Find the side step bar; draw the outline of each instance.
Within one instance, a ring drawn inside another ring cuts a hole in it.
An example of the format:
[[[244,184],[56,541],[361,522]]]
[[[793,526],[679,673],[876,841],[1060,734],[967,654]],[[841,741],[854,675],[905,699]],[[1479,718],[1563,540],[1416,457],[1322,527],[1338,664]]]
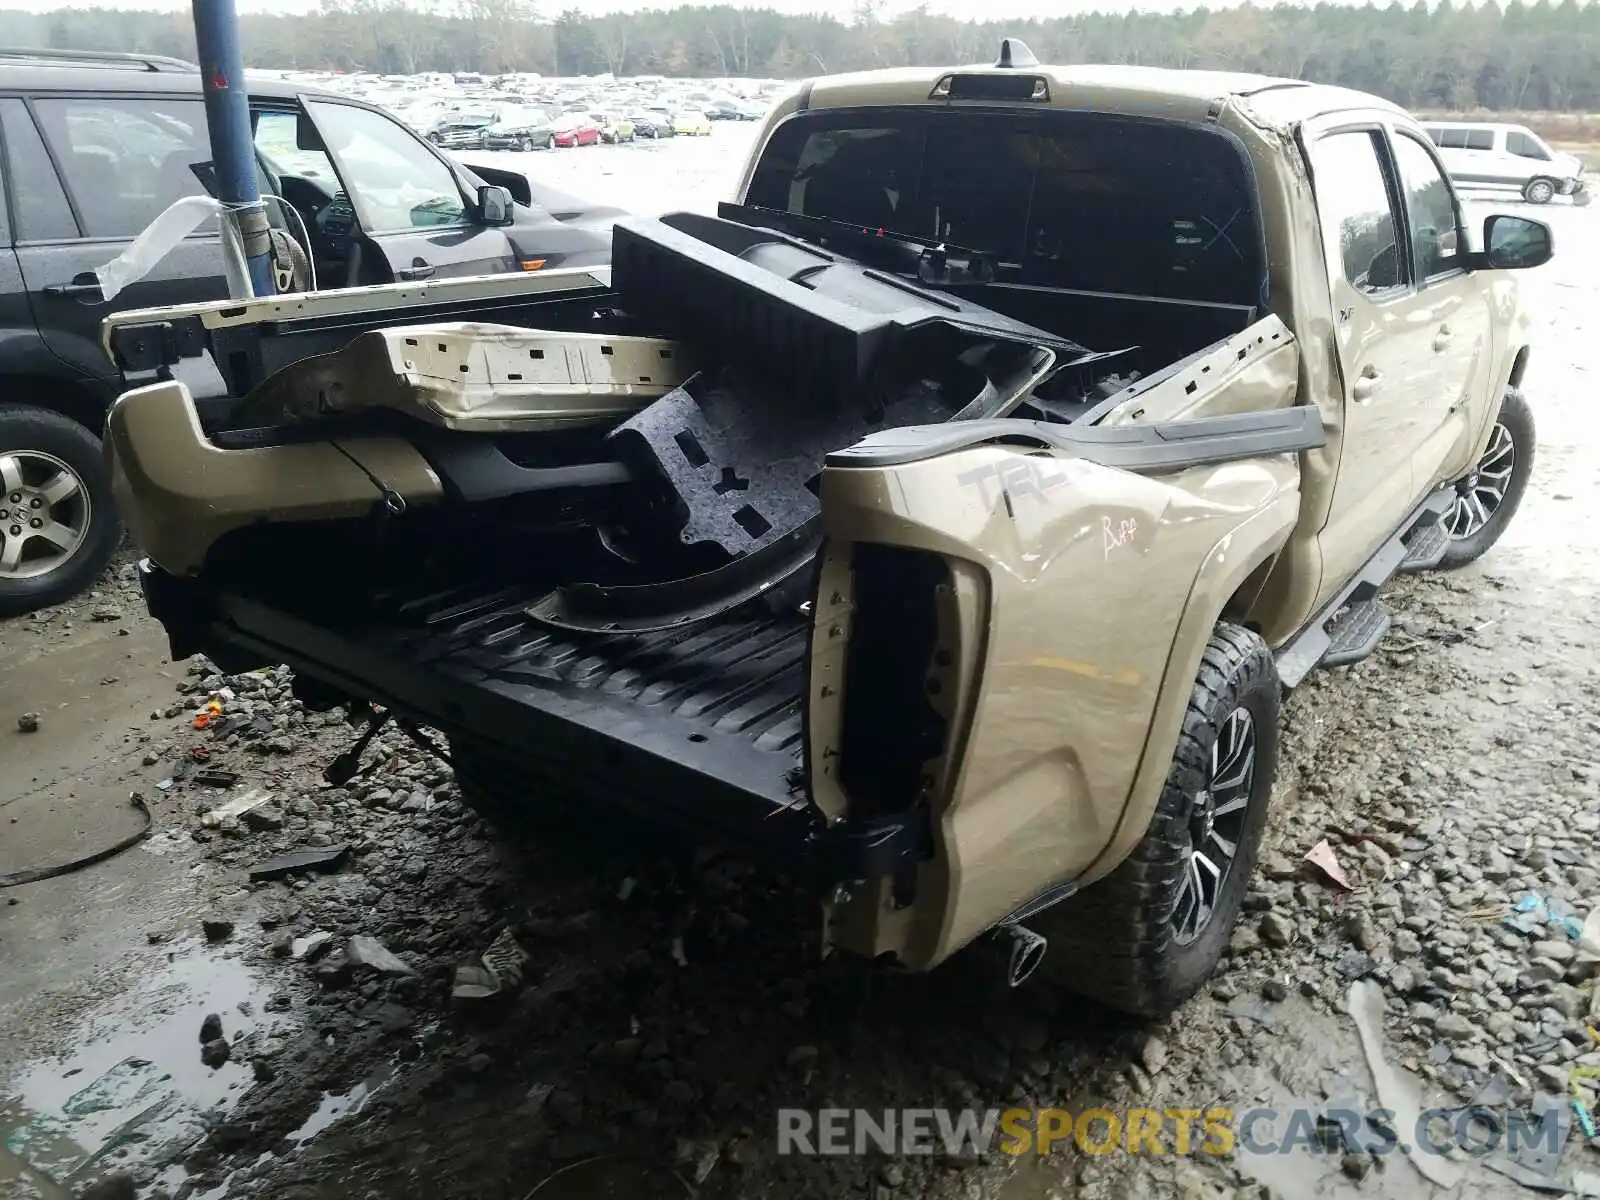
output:
[[[1455,500],[1454,488],[1439,489],[1414,511],[1395,536],[1385,543],[1346,587],[1277,656],[1278,677],[1286,689],[1297,687],[1314,668],[1350,665],[1371,655],[1389,628],[1391,619],[1376,594],[1395,574],[1427,570],[1440,563],[1448,547],[1448,535],[1440,522]]]

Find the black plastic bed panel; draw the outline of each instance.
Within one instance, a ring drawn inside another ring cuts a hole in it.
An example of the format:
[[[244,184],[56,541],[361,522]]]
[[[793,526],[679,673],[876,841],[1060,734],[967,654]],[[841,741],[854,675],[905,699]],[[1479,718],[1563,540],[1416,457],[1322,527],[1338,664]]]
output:
[[[801,710],[808,631],[801,616],[746,616],[682,630],[640,635],[564,634],[533,624],[525,609],[543,593],[534,588],[508,587],[379,597],[358,628],[328,629],[233,594],[217,598],[231,641],[359,695],[372,696],[427,724],[491,745],[526,767],[531,785],[645,810],[683,805],[713,828],[720,822],[745,834],[753,819],[774,836],[804,839],[815,820],[803,792]]]

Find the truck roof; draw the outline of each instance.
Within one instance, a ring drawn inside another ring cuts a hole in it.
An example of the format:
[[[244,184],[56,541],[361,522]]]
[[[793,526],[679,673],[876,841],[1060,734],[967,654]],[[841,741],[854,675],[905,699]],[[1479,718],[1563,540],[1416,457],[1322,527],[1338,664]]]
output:
[[[1205,118],[1218,101],[1244,100],[1254,116],[1266,123],[1285,126],[1329,112],[1351,109],[1377,109],[1403,115],[1404,109],[1374,95],[1345,88],[1253,73],[1102,64],[1058,65],[1018,63],[1012,66],[986,65],[879,70],[819,77],[802,85],[803,107],[824,108],[926,103],[938,82],[949,76],[1030,76],[1047,81],[1050,107],[1079,109],[1087,106],[1116,112],[1197,120]]]

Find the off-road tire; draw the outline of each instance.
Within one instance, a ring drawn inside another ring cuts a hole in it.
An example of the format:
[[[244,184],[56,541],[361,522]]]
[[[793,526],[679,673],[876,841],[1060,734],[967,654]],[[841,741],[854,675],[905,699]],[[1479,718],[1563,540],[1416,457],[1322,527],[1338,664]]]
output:
[[[1281,689],[1271,651],[1257,633],[1221,622],[1209,639],[1185,714],[1172,765],[1147,831],[1132,853],[1109,875],[1027,923],[1050,941],[1042,971],[1066,988],[1115,1009],[1142,1016],[1161,1016],[1178,1007],[1209,980],[1228,945],[1257,856],[1276,770]],[[1256,742],[1254,771],[1236,855],[1221,884],[1211,919],[1188,945],[1176,940],[1171,922],[1192,850],[1190,819],[1196,795],[1205,785],[1213,748],[1228,717],[1243,706],[1251,715]]]
[[[82,425],[58,413],[29,405],[0,404],[0,457],[10,452],[31,450],[51,455],[77,474],[90,500],[89,523],[86,537],[73,554],[55,569],[37,576],[14,579],[0,575],[0,617],[15,616],[70,599],[88,587],[104,569],[119,545],[122,529],[116,513],[99,439]]]
[[[1439,569],[1455,569],[1473,562],[1489,550],[1499,539],[1516,513],[1525,492],[1535,461],[1536,431],[1532,410],[1519,390],[1512,388],[1505,393],[1496,422],[1510,434],[1514,451],[1512,474],[1502,500],[1483,527],[1467,537],[1451,541],[1439,565]]]
[[[1557,185],[1551,180],[1541,177],[1530,180],[1523,189],[1523,197],[1529,204],[1544,205],[1550,203],[1558,192]]]

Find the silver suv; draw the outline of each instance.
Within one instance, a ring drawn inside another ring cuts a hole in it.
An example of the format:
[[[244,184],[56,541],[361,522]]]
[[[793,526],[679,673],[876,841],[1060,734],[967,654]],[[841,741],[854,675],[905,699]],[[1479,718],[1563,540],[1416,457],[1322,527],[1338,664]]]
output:
[[[1498,123],[1432,122],[1423,127],[1438,148],[1445,167],[1457,184],[1470,187],[1515,188],[1529,203],[1548,204],[1556,195],[1571,195],[1578,204],[1587,204],[1589,197],[1583,178],[1583,163],[1574,156],[1556,151],[1526,126]]]

